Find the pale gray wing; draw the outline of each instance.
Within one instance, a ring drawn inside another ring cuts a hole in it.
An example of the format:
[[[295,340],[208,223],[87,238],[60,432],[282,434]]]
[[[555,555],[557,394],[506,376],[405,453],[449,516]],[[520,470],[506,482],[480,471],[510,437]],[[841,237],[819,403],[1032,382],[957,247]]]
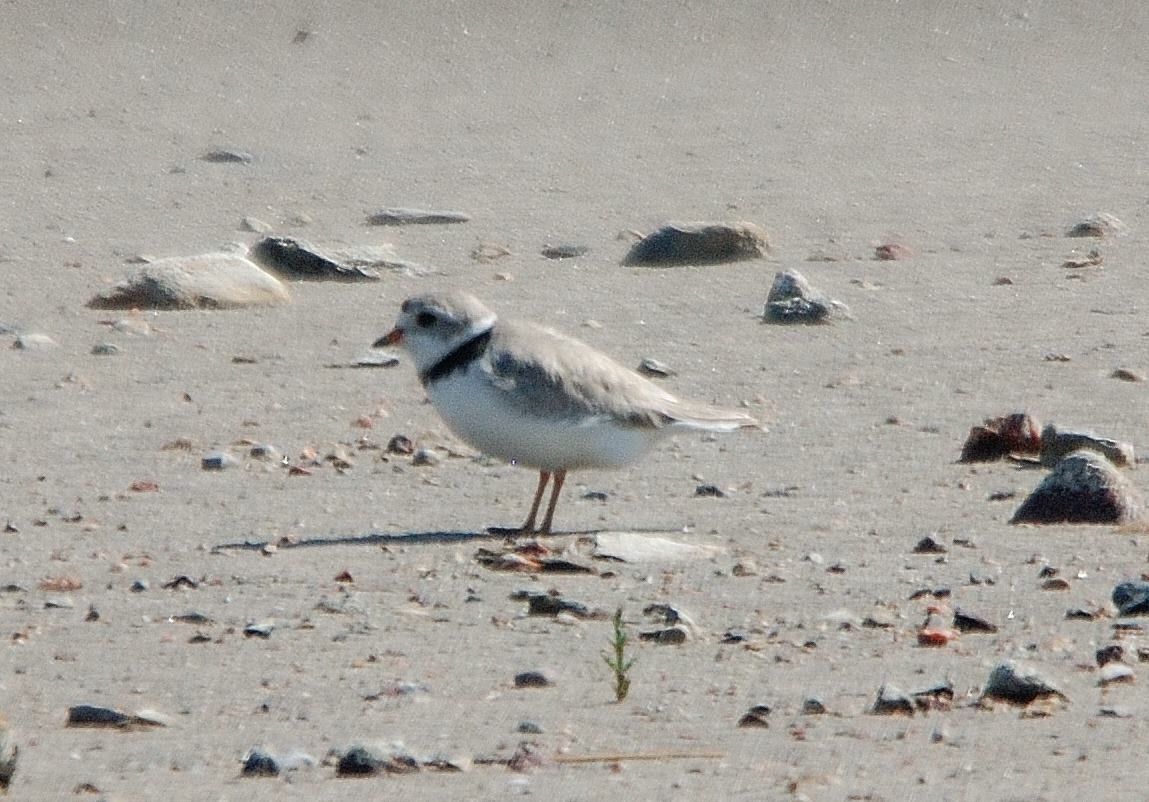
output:
[[[755,425],[755,421],[744,414],[681,402],[670,393],[582,342],[545,328],[525,324],[503,323],[489,346],[484,365],[496,387],[505,393],[506,402],[527,415],[567,418],[610,419],[626,425],[656,428],[673,425],[720,431]]]
[[[505,401],[524,414],[543,417],[600,419],[607,418],[629,425],[659,427],[670,421],[660,408],[676,401],[673,396],[582,342],[547,329],[531,325],[500,322],[496,336],[492,339],[483,363],[495,386],[505,394]]]

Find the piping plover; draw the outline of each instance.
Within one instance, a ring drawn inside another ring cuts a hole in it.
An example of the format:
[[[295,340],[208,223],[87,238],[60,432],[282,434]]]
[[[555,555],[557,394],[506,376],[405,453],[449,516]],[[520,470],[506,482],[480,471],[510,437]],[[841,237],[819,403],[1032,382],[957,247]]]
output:
[[[637,461],[660,437],[682,430],[725,432],[760,426],[752,417],[743,413],[680,401],[665,390],[580,341],[539,325],[501,320],[474,296],[458,291],[415,296],[404,301],[395,327],[373,346],[402,345],[412,359],[422,385],[442,418],[459,437],[488,455],[539,470],[538,486],[521,533],[550,533],[557,499],[569,469],[622,467]],[[536,519],[546,486],[553,477],[552,493],[542,523],[536,528]]]

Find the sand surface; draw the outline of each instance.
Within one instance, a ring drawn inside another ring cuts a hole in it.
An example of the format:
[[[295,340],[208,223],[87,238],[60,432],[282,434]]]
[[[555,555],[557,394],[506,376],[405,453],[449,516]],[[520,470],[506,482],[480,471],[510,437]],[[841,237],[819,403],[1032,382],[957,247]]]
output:
[[[1114,640],[1113,619],[1066,621],[1067,608],[1105,609],[1113,586],[1146,570],[1149,536],[1100,527],[1011,528],[1007,519],[1043,473],[1004,463],[969,467],[955,462],[971,424],[1023,408],[1041,419],[1145,446],[1145,384],[1109,378],[1115,368],[1149,372],[1144,262],[1149,226],[1146,156],[1149,11],[1139,2],[598,3],[8,2],[0,8],[0,277],[0,446],[5,468],[0,475],[0,705],[22,749],[11,796],[19,800],[506,799],[1018,799],[1115,798],[1145,788],[1149,709],[1140,684],[1098,689],[1093,652]],[[427,446],[454,446],[406,362],[392,369],[345,369],[390,327],[403,297],[449,286],[469,289],[505,315],[540,320],[586,340],[630,366],[653,356],[678,371],[663,384],[683,397],[746,408],[769,423],[770,433],[669,440],[631,470],[572,475],[556,519],[564,533],[651,529],[712,551],[688,562],[600,563],[569,533],[551,541],[605,576],[536,576],[495,572],[475,562],[489,526],[519,523],[535,483],[530,472],[458,455],[426,469],[360,446],[402,433]],[[239,228],[245,215],[327,246],[393,243],[398,255],[434,271],[367,284],[294,283],[285,309],[128,314],[84,308],[137,258],[195,254],[259,236]],[[509,756],[524,739],[543,756],[705,751],[722,757],[549,765],[521,774],[501,766],[350,781],[323,764],[282,779],[240,779],[240,758],[254,745],[323,757],[358,741],[401,741],[416,755]],[[621,267],[624,230],[649,231],[670,220],[749,220],[767,228],[775,250],[770,261],[661,270]],[[603,661],[610,623],[526,617],[521,590],[558,592],[607,613],[621,606],[633,636],[649,603],[677,604],[696,621],[696,638],[679,647],[636,643],[630,698],[617,705]],[[1062,687],[1070,704],[1043,718],[970,706],[995,663],[1025,659]],[[757,318],[775,272],[792,267],[851,309],[854,319],[820,327],[768,327]],[[931,599],[911,594],[950,587],[949,604],[991,619],[1000,631],[923,649],[914,635]],[[955,709],[906,718],[867,713],[883,681],[909,691],[952,681]],[[136,732],[64,728],[73,704],[160,710],[171,726]],[[367,227],[365,216],[384,206],[464,210],[473,220],[451,226]],[[304,477],[245,458],[245,443],[270,443],[297,465],[345,446],[347,470],[324,463]],[[1100,241],[1065,238],[1068,226],[1097,211],[1117,215],[1129,233]],[[262,553],[221,544],[335,539],[334,543]],[[252,164],[210,164],[199,156],[218,147],[253,153]],[[544,260],[540,249],[568,242],[591,248],[578,260]],[[513,675],[537,668],[554,680],[547,689],[515,690]],[[914,250],[906,261],[875,261],[874,246],[892,240]],[[209,473],[199,463],[213,449],[237,455],[238,467]],[[753,704],[771,706],[766,730],[735,726]],[[485,264],[470,257],[479,242],[500,243],[512,254]],[[56,346],[9,350],[18,333],[47,334]],[[1094,246],[1105,255],[1101,268],[1062,268]],[[1040,590],[1044,565],[1059,568],[1068,590]],[[941,558],[911,551],[929,533],[949,549]],[[251,622],[275,623],[268,639],[242,635]],[[355,542],[359,535],[459,535]],[[809,696],[823,700],[828,715],[803,714]],[[727,491],[724,499],[694,495],[707,482]],[[202,625],[170,620],[189,611],[209,617]],[[858,625],[877,609],[892,627]],[[745,643],[722,644],[727,629],[746,633]],[[1123,640],[1136,670],[1137,632]],[[162,588],[184,574],[197,589]],[[145,335],[109,326],[126,317]]]

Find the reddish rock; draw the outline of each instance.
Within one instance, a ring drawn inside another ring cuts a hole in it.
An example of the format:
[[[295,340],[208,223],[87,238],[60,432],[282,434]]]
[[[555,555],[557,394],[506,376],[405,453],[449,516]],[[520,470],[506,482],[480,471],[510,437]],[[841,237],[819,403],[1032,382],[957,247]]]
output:
[[[986,419],[983,425],[972,427],[963,448],[960,462],[980,462],[995,461],[1013,455],[1036,455],[1041,452],[1042,444],[1041,426],[1038,421],[1027,413],[1022,412],[994,418]]]

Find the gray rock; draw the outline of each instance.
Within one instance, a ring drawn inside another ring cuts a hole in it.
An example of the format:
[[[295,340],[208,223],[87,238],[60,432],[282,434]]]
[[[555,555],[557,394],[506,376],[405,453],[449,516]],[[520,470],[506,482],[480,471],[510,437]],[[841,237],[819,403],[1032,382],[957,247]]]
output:
[[[514,686],[517,688],[542,688],[551,686],[553,683],[543,672],[533,670],[521,672],[515,675],[514,680]]]
[[[277,776],[281,773],[281,768],[275,756],[259,747],[250,750],[244,755],[241,775],[246,777]]]
[[[413,756],[400,744],[383,745],[379,744],[357,744],[348,748],[338,759],[336,770],[337,776],[366,776],[384,773],[410,773],[419,771],[421,767],[418,759]]]
[[[845,304],[824,297],[813,289],[805,277],[796,270],[786,270],[776,274],[763,311],[763,318],[766,322],[785,324],[813,324],[830,322],[832,316],[849,317],[849,311]]]
[[[249,152],[223,148],[210,151],[200,156],[201,160],[214,163],[224,163],[247,164],[254,162],[255,158],[253,154]]]
[[[276,306],[290,303],[290,295],[286,287],[277,279],[246,258],[232,253],[219,252],[193,256],[162,259],[140,266],[132,271],[117,285],[94,296],[86,305],[96,309],[226,309],[253,306]]]
[[[250,623],[244,627],[243,634],[247,637],[256,637],[264,639],[268,639],[274,630],[276,625],[272,622],[267,621],[263,622],[256,622]]]
[[[1145,506],[1141,497],[1132,484],[1115,466],[1097,452],[1079,449],[1060,460],[1051,472],[1025,500],[1009,522],[1015,524],[1094,523],[1121,524],[1135,521],[1143,518]]]
[[[914,715],[917,709],[914,698],[894,686],[884,683],[879,689],[875,702],[871,709],[872,714],[885,715]]]
[[[318,761],[312,756],[301,751],[292,752],[285,755],[277,755],[262,747],[254,747],[244,755],[241,775],[245,777],[259,777],[276,776],[304,768],[314,767]]]
[[[1042,465],[1051,469],[1065,456],[1075,451],[1083,449],[1097,452],[1118,467],[1132,467],[1135,463],[1135,454],[1132,445],[1095,435],[1087,432],[1063,431],[1050,424],[1043,428],[1041,434],[1040,460]]]
[[[213,470],[217,471],[236,466],[238,463],[236,459],[226,452],[218,451],[213,451],[203,456],[201,460],[201,468],[204,470]]]
[[[412,465],[422,467],[435,467],[441,464],[443,459],[439,452],[431,448],[419,448],[412,454]]]
[[[964,611],[959,608],[954,611],[952,624],[954,629],[961,633],[988,634],[997,633],[998,627],[986,619],[976,615]]]
[[[253,444],[249,451],[249,456],[253,459],[265,462],[278,462],[282,461],[283,457],[282,453],[274,446],[270,444]]]
[[[573,244],[562,244],[557,246],[547,246],[542,249],[541,255],[549,259],[566,259],[575,258],[588,254],[590,249],[586,246]]]
[[[120,353],[120,347],[112,343],[98,343],[92,347],[91,352],[92,355],[101,356],[112,356]]]
[[[770,253],[767,233],[756,224],[745,222],[724,223],[692,222],[668,224],[634,244],[623,260],[624,265],[662,266],[715,264],[744,260],[765,258]]]
[[[665,378],[675,376],[676,372],[658,360],[650,357],[645,357],[640,362],[637,368],[637,372],[648,377]]]
[[[368,223],[372,225],[405,225],[428,224],[449,224],[469,222],[472,217],[467,213],[455,211],[431,211],[412,208],[384,208],[368,216]]]
[[[808,715],[818,715],[825,714],[829,711],[823,701],[817,697],[808,697],[803,700],[802,709],[802,713]]]
[[[982,693],[982,699],[1005,701],[1013,704],[1027,705],[1037,699],[1052,697],[1066,699],[1064,693],[1032,667],[1022,666],[1010,659],[992,668]]]
[[[1066,231],[1066,237],[1083,237],[1102,238],[1124,234],[1127,230],[1127,226],[1115,216],[1109,213],[1102,212],[1090,216],[1076,223]]]
[[[377,281],[381,278],[379,273],[360,264],[351,263],[321,249],[304,240],[287,237],[266,237],[255,244],[248,253],[249,258],[261,266],[289,278],[309,280],[330,280],[347,282],[366,281]]]
[[[80,704],[69,708],[65,726],[70,727],[133,729],[170,726],[170,720],[166,715],[150,710],[141,710],[133,714],[128,714],[106,707]]]
[[[1136,580],[1120,583],[1114,588],[1111,598],[1118,611],[1119,616],[1145,615],[1149,613],[1149,582]]]

